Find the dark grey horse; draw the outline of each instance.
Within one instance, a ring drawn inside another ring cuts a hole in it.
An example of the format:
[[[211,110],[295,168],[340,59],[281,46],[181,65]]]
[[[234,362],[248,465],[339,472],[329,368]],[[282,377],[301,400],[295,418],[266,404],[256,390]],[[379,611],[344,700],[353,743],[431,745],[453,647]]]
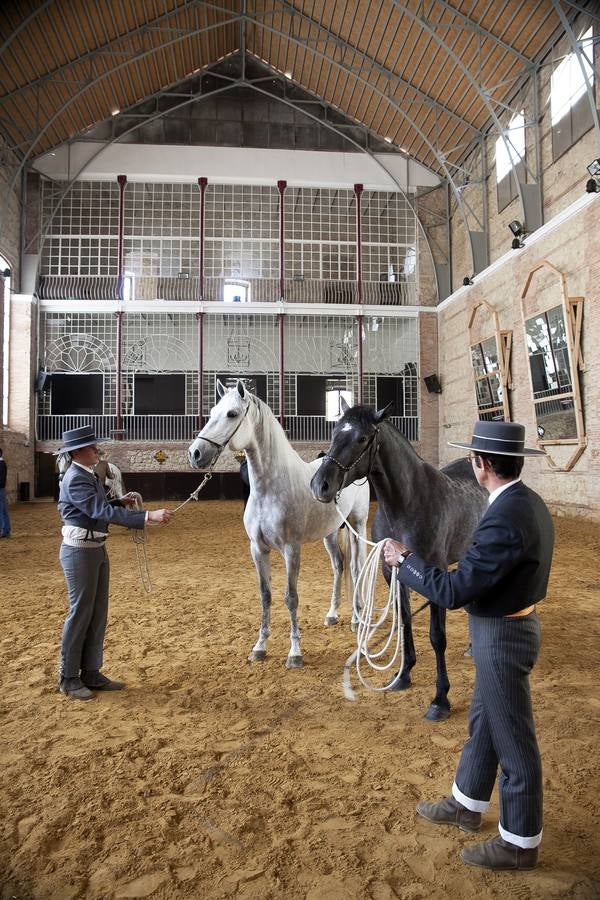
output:
[[[328,502],[346,485],[368,476],[376,493],[378,505],[372,528],[373,541],[388,538],[399,540],[428,561],[444,569],[459,559],[469,545],[472,534],[487,504],[487,492],[478,485],[468,460],[460,459],[439,470],[424,461],[401,433],[385,418],[387,409],[376,411],[363,406],[348,407],[342,400],[344,413],[334,428],[330,448],[311,481],[311,488],[316,499]],[[445,627],[445,610],[430,604],[430,639],[436,655],[436,694],[425,716],[432,720],[447,719],[450,709],[448,698],[449,682],[445,659],[446,640]],[[405,664],[395,689],[407,689],[411,683],[411,672],[416,660],[411,624],[408,588],[401,587],[402,618],[405,625]],[[383,562],[383,573],[389,584],[392,570]]]

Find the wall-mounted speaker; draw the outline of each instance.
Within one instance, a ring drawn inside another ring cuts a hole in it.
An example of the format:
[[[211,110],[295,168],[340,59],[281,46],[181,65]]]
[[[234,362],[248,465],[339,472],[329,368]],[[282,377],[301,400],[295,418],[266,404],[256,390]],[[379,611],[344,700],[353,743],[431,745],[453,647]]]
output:
[[[49,391],[51,387],[51,374],[44,370],[40,370],[37,376],[35,386],[35,392],[38,393]]]
[[[428,393],[442,394],[442,388],[437,374],[431,374],[433,375],[423,377]]]

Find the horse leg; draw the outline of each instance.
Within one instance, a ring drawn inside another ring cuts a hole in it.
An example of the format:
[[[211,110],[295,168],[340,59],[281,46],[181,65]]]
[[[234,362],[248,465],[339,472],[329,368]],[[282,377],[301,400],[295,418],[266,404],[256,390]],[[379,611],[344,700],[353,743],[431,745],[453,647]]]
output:
[[[338,532],[333,532],[322,539],[330,559],[333,571],[333,583],[331,601],[330,606],[325,617],[324,622],[325,626],[331,626],[337,624],[339,620],[340,589],[344,565],[343,555],[338,540]]]
[[[270,623],[271,601],[271,571],[270,552],[261,549],[257,543],[251,542],[251,554],[257,571],[261,601],[262,613],[258,639],[247,659],[252,662],[260,662],[265,660],[267,651],[267,641],[271,633]]]
[[[286,663],[286,668],[300,668],[304,665],[300,642],[301,636],[299,631],[297,614],[298,602],[297,584],[300,565],[300,545],[287,544],[284,550],[284,556],[286,567],[287,579],[285,597],[285,601],[290,617],[290,640],[291,644]]]
[[[436,694],[425,716],[428,720],[439,721],[447,719],[450,713],[450,704],[448,700],[448,693],[450,685],[445,661],[446,639],[446,610],[431,603],[430,608],[430,640],[436,656]]]
[[[402,621],[404,625],[403,637],[404,643],[404,664],[399,676],[392,690],[399,691],[408,689],[412,684],[411,672],[416,662],[416,655],[413,637],[409,590],[404,584],[400,584],[400,591],[401,608],[400,612]],[[395,572],[392,571],[390,577],[395,577]]]

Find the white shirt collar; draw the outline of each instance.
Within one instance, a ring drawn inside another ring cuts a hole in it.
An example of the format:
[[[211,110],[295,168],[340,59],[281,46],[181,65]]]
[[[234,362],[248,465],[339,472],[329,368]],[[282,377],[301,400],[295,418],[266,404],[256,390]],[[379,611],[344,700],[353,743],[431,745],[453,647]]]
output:
[[[74,461],[73,460],[73,464],[76,465],[86,471],[93,475],[95,474],[94,469],[91,467],[86,466],[78,462]]]
[[[499,496],[503,492],[515,484],[521,481],[520,477],[516,479],[495,489],[494,491],[490,493],[488,500],[488,505],[491,505]]]

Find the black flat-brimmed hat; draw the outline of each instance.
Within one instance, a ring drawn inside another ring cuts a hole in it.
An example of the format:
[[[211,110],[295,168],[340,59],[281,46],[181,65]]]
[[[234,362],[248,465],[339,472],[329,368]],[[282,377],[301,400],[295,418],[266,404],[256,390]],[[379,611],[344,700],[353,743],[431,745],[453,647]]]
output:
[[[525,447],[525,427],[518,423],[499,421],[477,421],[474,426],[473,435],[470,443],[462,442],[448,442],[450,446],[468,449],[475,452],[514,456],[534,456],[545,455],[545,451]]]
[[[69,452],[99,443],[99,439],[95,435],[94,430],[91,425],[81,426],[81,427],[69,430],[63,432],[63,446],[57,453]]]

